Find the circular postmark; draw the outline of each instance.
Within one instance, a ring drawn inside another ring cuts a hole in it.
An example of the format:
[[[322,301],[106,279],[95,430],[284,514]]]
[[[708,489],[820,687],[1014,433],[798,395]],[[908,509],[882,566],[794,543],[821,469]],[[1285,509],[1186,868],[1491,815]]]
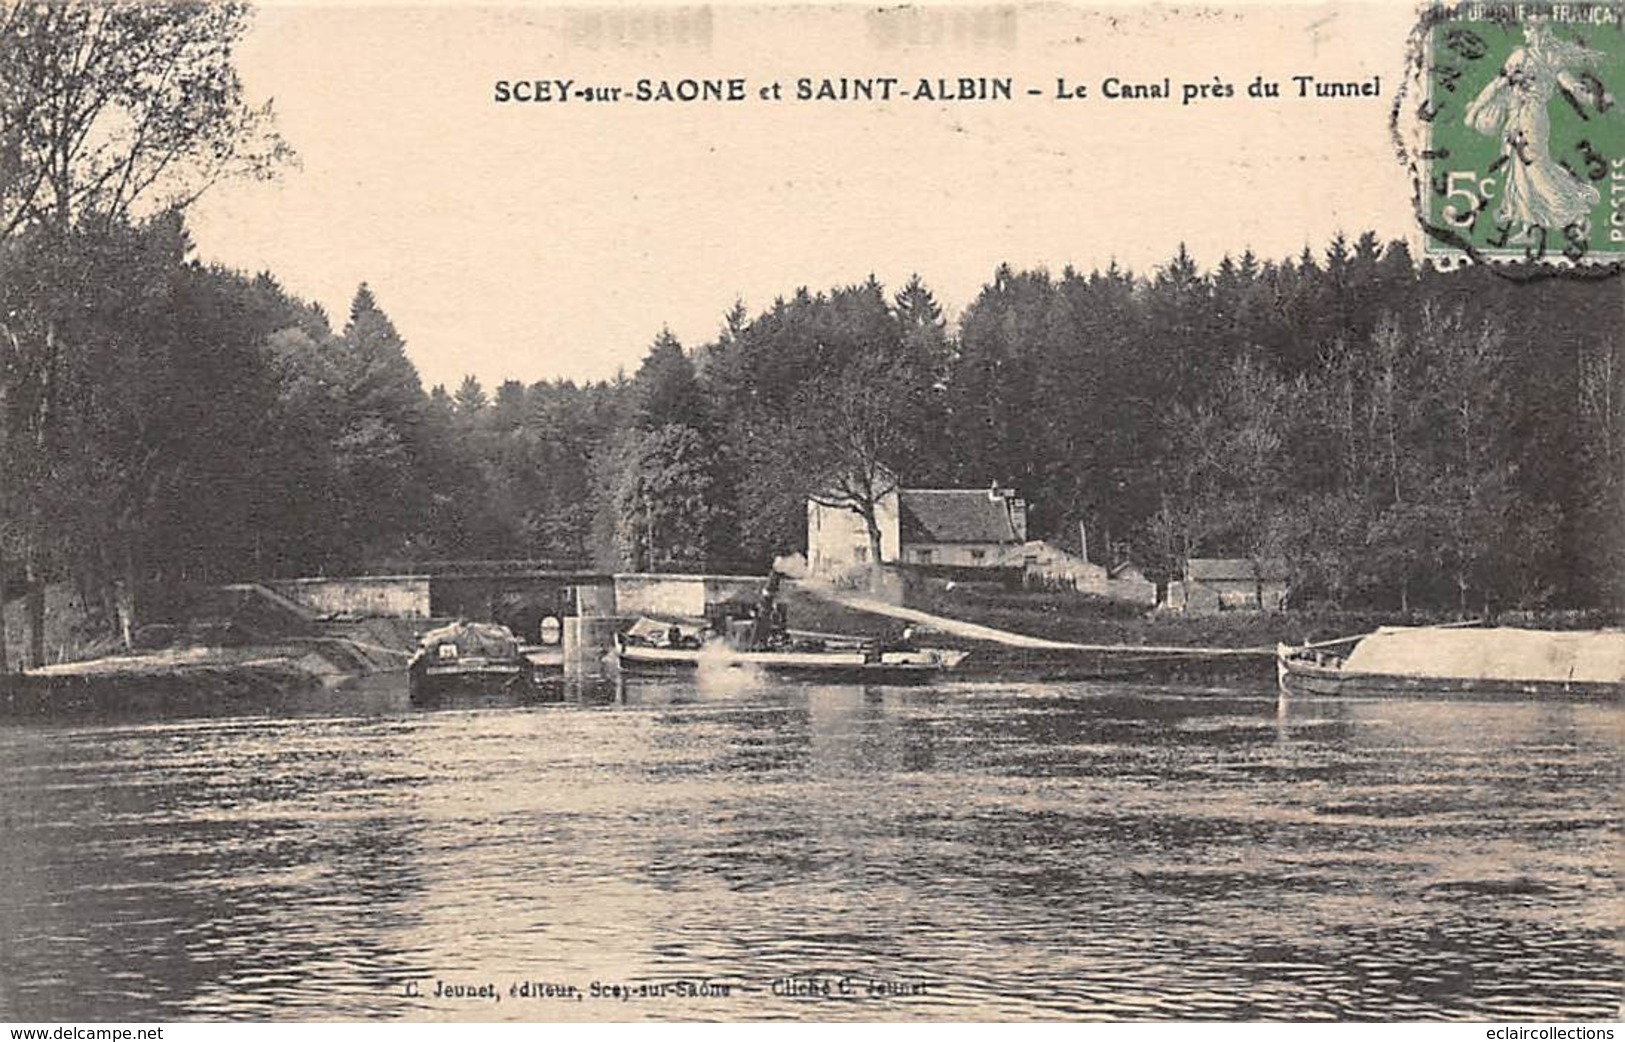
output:
[[[1443,267],[1470,262],[1490,263],[1505,274],[1524,278],[1564,273],[1584,277],[1605,277],[1625,270],[1625,10],[1619,2],[1531,3],[1469,0],[1427,7],[1411,36],[1406,73],[1395,96],[1391,125],[1400,155],[1412,173],[1414,211],[1424,234],[1424,255]]]

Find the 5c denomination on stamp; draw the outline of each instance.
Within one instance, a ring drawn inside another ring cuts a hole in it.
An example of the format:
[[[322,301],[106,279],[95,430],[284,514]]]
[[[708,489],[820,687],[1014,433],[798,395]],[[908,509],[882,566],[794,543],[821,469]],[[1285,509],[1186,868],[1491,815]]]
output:
[[[1410,76],[1395,102],[1395,129],[1415,177],[1417,217],[1426,233],[1428,254],[1525,265],[1618,268],[1625,259],[1625,110],[1617,96],[1625,81],[1625,50],[1620,3],[1468,3],[1430,8],[1412,39]]]

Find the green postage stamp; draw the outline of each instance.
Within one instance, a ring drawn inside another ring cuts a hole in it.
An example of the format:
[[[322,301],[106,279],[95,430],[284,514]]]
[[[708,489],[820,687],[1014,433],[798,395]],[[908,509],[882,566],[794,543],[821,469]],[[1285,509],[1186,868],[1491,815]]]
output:
[[[1625,258],[1625,53],[1621,3],[1520,3],[1466,2],[1429,9],[1413,41],[1411,79],[1416,91],[1395,106],[1396,132],[1402,121],[1411,127],[1418,217],[1427,232],[1427,253],[1501,262],[1618,267]]]

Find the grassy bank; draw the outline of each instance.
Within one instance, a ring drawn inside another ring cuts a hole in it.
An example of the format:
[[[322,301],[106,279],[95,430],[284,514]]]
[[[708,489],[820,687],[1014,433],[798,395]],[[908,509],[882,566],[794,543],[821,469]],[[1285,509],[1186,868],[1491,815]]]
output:
[[[956,671],[961,676],[1019,681],[1124,678],[1201,682],[1266,679],[1275,676],[1274,652],[1262,655],[1178,655],[1150,645],[1241,648],[1260,645],[1273,649],[1273,641],[1242,641],[1257,634],[1227,632],[1221,635],[1235,640],[1218,646],[1213,631],[1134,624],[1152,620],[1110,619],[1114,627],[1082,626],[1063,609],[1076,605],[1016,603],[998,611],[972,607],[961,597],[952,602],[910,606],[945,618],[975,623],[1015,633],[1083,643],[1145,647],[1146,651],[1020,647],[939,631],[924,623],[914,624],[917,641],[928,645],[961,648],[971,653]],[[852,634],[892,640],[900,639],[908,621],[830,601],[814,590],[789,587],[784,594],[792,628]]]
[[[831,601],[789,583],[780,588],[779,599],[786,606],[789,629],[867,637],[890,641],[900,640],[906,624],[903,620],[861,611]]]
[[[904,598],[904,605],[924,612],[1035,637],[1086,644],[1230,648],[1273,647],[1276,642],[1303,643],[1366,633],[1384,625],[1432,625],[1461,621],[1454,614],[1302,609],[1279,612],[1229,612],[1213,614],[1159,613],[1070,592],[1008,590],[985,586],[911,584]],[[901,620],[858,611],[789,585],[783,593],[792,628],[898,639],[906,623]],[[1595,629],[1617,624],[1617,620],[1603,613],[1545,612],[1522,614],[1507,613],[1488,621],[1502,625],[1554,629]],[[932,636],[932,643],[975,648],[980,642]]]
[[[1446,613],[1355,611],[1324,608],[1296,609],[1280,612],[1226,612],[1214,614],[1157,613],[1070,592],[1024,591],[958,586],[951,590],[923,585],[909,588],[904,603],[919,610],[1038,637],[1082,643],[1218,647],[1229,648],[1273,645],[1278,641],[1296,644],[1367,633],[1383,625],[1433,625],[1462,621],[1459,615]],[[1484,621],[1501,625],[1551,629],[1595,629],[1618,623],[1604,612],[1555,612],[1509,613]]]
[[[97,630],[66,587],[48,589],[46,624],[47,666],[24,674],[12,672],[0,678],[0,715],[27,715],[79,710],[116,711],[182,705],[210,708],[245,700],[331,690],[369,676],[403,671],[416,637],[411,624],[397,619],[318,624],[290,614],[250,588],[223,588],[198,601],[197,615],[185,623],[148,625],[138,633],[138,649],[126,649]],[[15,671],[25,652],[24,606],[20,598],[6,607],[11,668]]]

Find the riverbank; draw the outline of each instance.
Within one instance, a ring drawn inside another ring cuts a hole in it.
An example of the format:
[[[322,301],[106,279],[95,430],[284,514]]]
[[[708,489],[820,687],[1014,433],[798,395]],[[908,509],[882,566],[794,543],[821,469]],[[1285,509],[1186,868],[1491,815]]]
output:
[[[1276,642],[1308,629],[1327,626],[1329,620],[1272,613],[1239,613],[1223,616],[1154,616],[1127,613],[1122,609],[1077,597],[1065,598],[1047,594],[993,594],[975,592],[930,596],[911,590],[901,606],[858,591],[848,591],[808,582],[789,583],[780,593],[787,605],[792,628],[852,633],[889,640],[900,639],[905,627],[922,639],[968,650],[1003,648],[1035,652],[1064,652],[1122,646],[1226,650],[1273,649]],[[1363,633],[1378,624],[1373,617],[1347,616],[1339,618]]]
[[[1277,643],[1301,644],[1367,634],[1383,626],[1427,626],[1460,621],[1452,615],[1314,610],[1210,614],[1149,613],[1137,608],[1067,592],[1011,590],[973,585],[909,584],[899,604],[878,597],[810,582],[789,583],[784,593],[793,628],[855,633],[887,640],[899,640],[907,629],[916,641],[971,651],[960,672],[976,675],[1048,679],[1141,677],[1194,682],[1275,676]],[[1618,624],[1612,616],[1582,612],[1507,613],[1490,623],[1553,630],[1596,629]]]
[[[794,580],[780,588],[792,628],[946,647],[971,652],[955,675],[1028,681],[1121,678],[1197,683],[1274,678],[1276,642],[1298,644],[1368,633],[1383,625],[1423,625],[1454,620],[1414,615],[1325,611],[1235,612],[1212,615],[1158,614],[1070,593],[1009,590],[975,584],[911,584],[899,605],[883,598]],[[0,679],[0,714],[25,715],[81,709],[134,708],[177,700],[232,700],[267,694],[321,693],[400,675],[401,682],[424,620],[322,618],[259,585],[244,584],[216,589],[185,624],[145,627],[143,636],[162,638],[146,651],[95,654]],[[1531,628],[1598,628],[1612,621],[1578,612],[1497,620]]]
[[[237,646],[179,646],[56,664],[0,679],[0,709],[10,715],[151,708],[207,696],[211,700],[223,702],[347,688],[379,674],[404,673],[408,653],[343,636],[321,636],[278,643]]]
[[[46,666],[0,677],[0,711],[10,715],[130,709],[201,700],[225,702],[271,695],[289,695],[345,688],[382,674],[403,673],[415,645],[415,625],[405,620],[376,619],[341,621],[323,620],[256,583],[214,588],[198,598],[187,621],[143,626],[136,650],[116,649],[62,590],[52,590],[56,611],[48,615],[47,644],[54,660]]]
[[[1189,640],[1115,640],[1085,633],[1083,639],[1057,639],[1010,627],[932,612],[818,584],[790,583],[781,591],[794,629],[850,633],[892,642],[903,640],[964,650],[970,653],[955,673],[962,676],[1031,680],[1062,680],[1141,677],[1180,682],[1210,682],[1223,679],[1261,679],[1275,675],[1274,641],[1231,645],[1199,644]],[[1028,624],[1030,620],[1016,616],[1015,625]]]
[[[1381,626],[1426,626],[1465,621],[1460,614],[1449,612],[1347,610],[1324,607],[1294,609],[1276,612],[1240,611],[1213,613],[1155,612],[1066,591],[1007,590],[983,585],[909,584],[903,602],[909,608],[1058,642],[1111,645],[1160,645],[1226,648],[1271,647],[1278,642],[1300,644],[1371,632]],[[1495,617],[1472,616],[1487,624],[1558,630],[1596,629],[1619,625],[1619,619],[1605,612],[1556,611],[1503,613]]]

